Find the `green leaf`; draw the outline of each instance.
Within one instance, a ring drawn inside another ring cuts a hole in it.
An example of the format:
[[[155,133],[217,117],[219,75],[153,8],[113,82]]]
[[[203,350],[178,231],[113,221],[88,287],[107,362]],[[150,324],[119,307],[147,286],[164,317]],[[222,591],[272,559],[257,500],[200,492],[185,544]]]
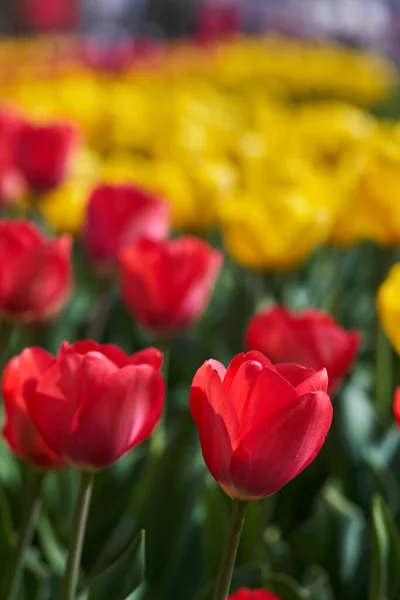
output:
[[[392,518],[386,505],[380,496],[375,496],[373,500],[372,516],[373,536],[373,540],[371,560],[371,567],[370,590],[369,600],[391,600],[398,597],[400,586],[400,534]]]
[[[122,556],[114,563],[92,581],[89,588],[88,600],[126,600],[131,597],[132,592],[136,591],[144,581],[145,561],[145,532],[142,530],[140,534],[135,538]]]
[[[329,508],[334,521],[335,531],[337,529],[339,550],[339,569],[340,577],[343,582],[349,582],[353,580],[361,557],[364,545],[365,520],[361,509],[346,498],[336,489],[332,485],[328,485],[323,492],[323,497]]]

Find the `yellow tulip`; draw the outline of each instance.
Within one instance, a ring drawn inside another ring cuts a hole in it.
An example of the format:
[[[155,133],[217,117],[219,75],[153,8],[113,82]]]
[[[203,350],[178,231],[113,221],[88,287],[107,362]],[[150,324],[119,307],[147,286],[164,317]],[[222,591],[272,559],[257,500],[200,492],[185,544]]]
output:
[[[71,173],[67,180],[57,189],[45,195],[40,204],[40,209],[45,219],[51,227],[56,233],[69,232],[75,234],[79,232],[85,217],[86,209],[90,194],[96,180],[100,164],[98,157],[92,152],[86,149],[82,149],[75,158]]]
[[[378,291],[377,302],[379,316],[384,330],[397,352],[400,352],[400,264],[397,264],[392,267],[386,280],[381,285]]]

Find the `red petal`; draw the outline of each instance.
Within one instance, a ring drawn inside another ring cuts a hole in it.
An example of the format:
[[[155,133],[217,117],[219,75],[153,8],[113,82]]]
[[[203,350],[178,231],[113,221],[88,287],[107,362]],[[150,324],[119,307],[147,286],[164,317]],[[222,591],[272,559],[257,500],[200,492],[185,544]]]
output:
[[[393,408],[394,414],[398,426],[400,429],[400,386],[396,388],[394,398]]]
[[[230,485],[230,464],[233,451],[232,444],[228,430],[222,416],[216,413],[215,409],[211,405],[204,390],[199,387],[192,387],[190,393],[190,408],[192,416],[196,424],[199,434],[203,458],[207,467],[214,478],[220,483]]]
[[[254,350],[246,353],[240,353],[235,356],[230,363],[226,372],[224,380],[224,385],[225,389],[229,392],[233,381],[235,379],[236,375],[242,364],[246,361],[255,361],[259,363],[263,366],[272,366],[270,362],[261,352]]]
[[[192,383],[191,390],[198,388],[202,390],[214,412],[222,418],[230,438],[230,446],[235,447],[239,443],[240,435],[240,428],[238,419],[233,405],[227,393],[221,380],[221,376],[225,367],[216,361],[206,361],[196,373]]]
[[[234,454],[231,466],[232,481],[236,489],[254,499],[268,496],[276,492],[288,482],[295,477],[314,460],[322,446],[331,424],[332,418],[332,405],[327,395],[321,392],[304,395],[280,410],[249,432],[247,436]]]
[[[146,364],[151,366],[156,369],[160,369],[163,361],[163,353],[156,348],[150,347],[135,353],[129,357],[129,364],[135,365]]]
[[[158,371],[147,365],[134,366],[130,365],[117,372],[109,378],[107,388],[101,396],[93,397],[83,405],[75,425],[68,452],[70,459],[78,464],[98,468],[106,466],[114,462],[134,446],[140,443],[150,435],[161,417],[164,400],[164,383],[162,377]]]
[[[254,429],[260,423],[271,417],[275,412],[281,410],[292,403],[298,396],[295,390],[278,372],[271,368],[267,367],[260,371],[256,379],[253,389],[242,418],[242,438]]]
[[[276,370],[295,388],[299,396],[300,395],[310,392],[322,391],[327,392],[328,384],[328,375],[326,369],[322,369],[317,372],[311,369],[291,363],[283,363],[275,366]]]

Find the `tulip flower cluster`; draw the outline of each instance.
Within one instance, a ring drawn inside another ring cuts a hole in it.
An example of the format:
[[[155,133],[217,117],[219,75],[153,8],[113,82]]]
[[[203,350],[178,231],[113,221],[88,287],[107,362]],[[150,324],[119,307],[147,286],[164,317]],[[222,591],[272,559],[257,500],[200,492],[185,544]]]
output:
[[[236,40],[199,47],[196,43],[161,47],[150,43],[109,53],[120,61],[113,65],[98,48],[85,53],[85,47],[73,40],[14,47],[17,67],[9,74],[2,98],[26,113],[28,119],[68,117],[88,135],[89,148],[68,152],[73,136],[63,123],[48,132],[25,129],[24,154],[28,154],[31,135],[42,135],[42,151],[32,165],[29,156],[21,156],[28,187],[40,188],[42,195],[40,207],[51,227],[58,232],[76,232],[82,230],[88,198],[95,185],[102,183],[132,183],[146,186],[169,203],[174,228],[202,232],[220,228],[227,252],[240,264],[258,270],[276,270],[293,267],[307,259],[318,247],[331,241],[344,246],[368,239],[383,245],[395,245],[400,238],[400,228],[396,200],[398,192],[397,174],[400,151],[399,125],[380,124],[367,111],[345,102],[375,103],[389,93],[396,80],[395,70],[381,58],[326,45],[314,46],[287,41]],[[337,100],[312,102],[295,108],[289,103],[291,96],[333,95]],[[23,194],[13,171],[7,172],[5,186],[13,199]],[[35,56],[34,67],[27,77],[22,62]],[[357,219],[348,218],[349,207],[356,206]],[[65,179],[66,157],[73,159]],[[49,153],[55,164],[49,166]]]

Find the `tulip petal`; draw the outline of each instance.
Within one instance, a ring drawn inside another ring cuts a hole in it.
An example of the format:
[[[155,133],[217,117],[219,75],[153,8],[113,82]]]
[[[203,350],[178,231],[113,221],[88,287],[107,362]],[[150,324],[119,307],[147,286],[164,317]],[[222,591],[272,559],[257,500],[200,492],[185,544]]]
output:
[[[226,391],[221,379],[225,368],[219,361],[209,360],[204,363],[198,370],[195,375],[191,388],[191,394],[190,398],[192,398],[192,390],[198,388],[202,390],[214,412],[221,417],[228,432],[231,447],[235,448],[239,442],[240,438],[240,430],[239,423],[235,409]],[[192,411],[192,401],[190,400],[190,406]],[[193,418],[195,418],[193,412],[192,412]]]
[[[287,381],[273,368],[267,367],[260,371],[256,378],[249,400],[246,405],[241,422],[241,434],[242,438],[250,432],[260,423],[271,417],[275,412],[280,410],[293,402],[298,396],[292,385]]]
[[[150,435],[161,417],[164,400],[164,384],[161,374],[149,365],[130,365],[116,372],[109,378],[107,387],[100,396],[92,396],[90,400],[83,405],[77,416],[68,450],[68,455],[71,460],[79,464],[97,468],[106,466],[114,462],[133,447],[141,442]]]
[[[63,462],[56,454],[52,452],[37,429],[27,409],[24,396],[24,383],[28,380],[36,380],[46,368],[55,360],[51,355],[41,348],[35,347],[25,349],[20,355],[15,357],[9,362],[4,371],[2,381],[2,389],[5,407],[6,422],[3,431],[3,435],[11,449],[20,457],[36,467],[52,468],[62,466]]]
[[[156,369],[160,369],[163,361],[163,353],[158,349],[153,347],[149,347],[135,353],[129,357],[129,364],[134,365],[147,364],[151,366]]]
[[[276,370],[294,387],[299,395],[309,392],[315,392],[320,390],[326,392],[328,387],[328,377],[326,369],[324,369],[317,371],[292,363],[282,363],[275,366]]]
[[[84,355],[80,355],[73,352],[64,352],[44,373],[37,383],[32,380],[26,384],[26,394],[28,409],[37,427],[52,450],[61,455],[65,456],[74,422],[78,417],[81,406],[86,402],[101,395],[107,380],[118,368],[100,353],[90,352]]]
[[[62,456],[64,452],[68,438],[73,418],[74,408],[62,393],[59,386],[61,375],[58,362],[54,361],[52,365],[48,368],[38,380],[31,379],[26,382],[24,388],[24,395],[29,413],[36,426],[50,448],[57,454]]]
[[[238,490],[242,497],[260,498],[273,494],[295,477],[313,461],[322,446],[331,424],[332,418],[332,405],[327,395],[323,391],[304,395],[283,408],[264,421],[256,428],[249,432],[246,437],[234,453],[231,465],[231,471],[233,486]]]
[[[196,424],[199,434],[203,458],[207,467],[214,478],[220,483],[227,485],[231,485],[230,474],[230,463],[232,458],[233,450],[232,444],[229,433],[223,418],[213,407],[208,400],[206,392],[199,387],[192,387],[190,393],[190,408],[192,416]],[[214,372],[213,378],[218,380],[218,375]]]
[[[252,350],[246,353],[240,353],[235,356],[230,363],[226,372],[224,380],[224,386],[228,393],[230,389],[238,371],[243,363],[246,361],[255,361],[261,364],[262,366],[267,367],[267,366],[271,367],[272,365],[268,358],[263,354],[256,350]]]

